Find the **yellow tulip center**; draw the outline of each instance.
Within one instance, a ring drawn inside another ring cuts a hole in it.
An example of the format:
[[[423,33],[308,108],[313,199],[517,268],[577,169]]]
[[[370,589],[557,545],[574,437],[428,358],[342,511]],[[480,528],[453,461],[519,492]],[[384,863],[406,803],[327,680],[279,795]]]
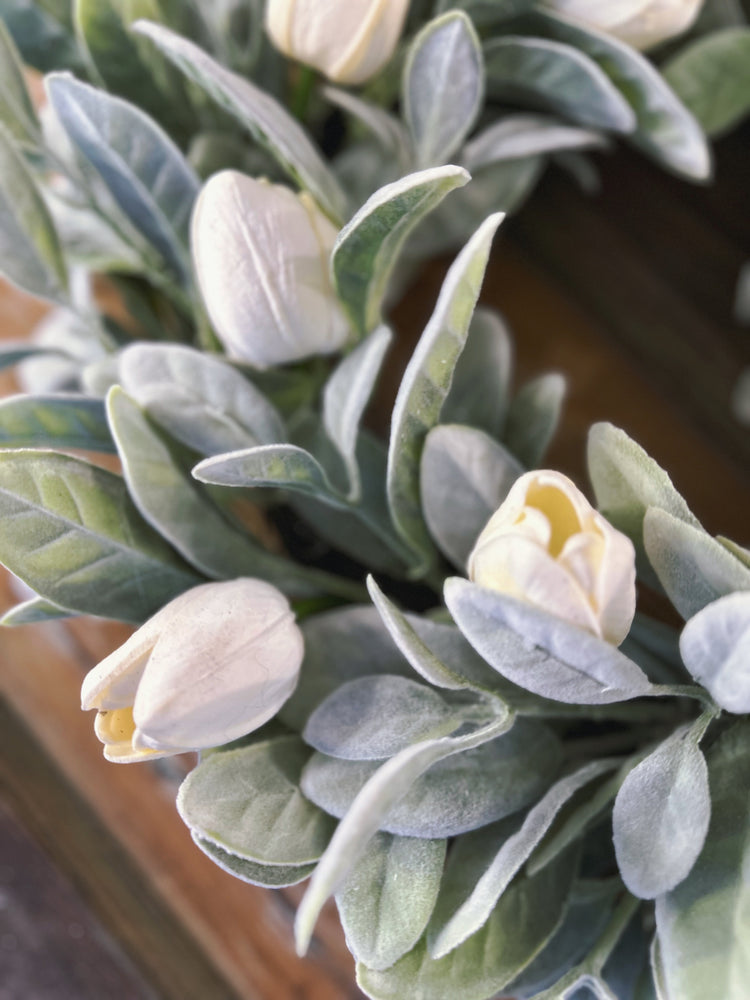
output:
[[[95,732],[99,740],[104,744],[111,745],[126,742],[131,742],[136,728],[133,715],[133,707],[114,710],[102,710],[97,713],[95,724]]]
[[[548,549],[551,556],[555,558],[560,554],[568,538],[582,530],[582,526],[578,515],[572,502],[564,492],[555,486],[536,484],[530,486],[526,496],[526,505],[536,508],[545,515],[550,525],[551,533]]]

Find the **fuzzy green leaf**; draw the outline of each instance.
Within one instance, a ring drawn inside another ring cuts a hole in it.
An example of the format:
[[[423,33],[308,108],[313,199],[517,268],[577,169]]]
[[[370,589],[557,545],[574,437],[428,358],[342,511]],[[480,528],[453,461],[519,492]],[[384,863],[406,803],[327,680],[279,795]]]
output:
[[[470,175],[460,167],[444,166],[410,174],[376,191],[339,233],[331,258],[332,274],[341,302],[360,334],[368,334],[381,322],[383,302],[391,275],[398,261],[399,254],[406,240],[421,220],[429,213],[452,191],[466,184]]]
[[[513,826],[509,830],[505,823],[492,825],[462,836],[454,845],[428,932],[428,947],[433,958],[443,957],[480,929],[490,917],[495,906],[551,825],[557,814],[575,793],[614,767],[609,761],[598,761],[587,765],[557,781],[527,814],[522,823],[515,819],[506,821]]]
[[[71,448],[99,452],[116,452],[107,422],[103,401],[74,393],[45,396],[16,395],[0,401],[0,448],[44,447],[66,449]]]
[[[240,121],[290,176],[313,195],[324,211],[339,221],[345,214],[345,197],[338,183],[305,131],[275,99],[255,86],[248,80],[229,71],[194,44],[162,26],[139,20],[133,28],[148,39],[192,81],[207,92],[218,104]]]
[[[744,591],[723,597],[705,607],[687,623],[680,639],[680,649],[684,663],[694,678],[708,690],[715,702],[727,711],[737,714],[750,713],[750,593]]]
[[[491,96],[513,104],[526,103],[558,113],[583,125],[625,133],[632,132],[636,123],[635,114],[624,97],[595,61],[577,48],[559,41],[516,35],[495,37],[486,43],[484,49],[487,72],[487,88]]]
[[[441,408],[450,388],[454,368],[464,346],[485,270],[493,236],[502,219],[502,215],[492,215],[483,223],[453,263],[443,284],[437,304],[407,367],[394,405],[388,458],[387,485],[389,505],[394,523],[400,535],[414,550],[423,568],[434,560],[434,548],[421,511],[419,480],[419,463],[427,434],[438,421]]]
[[[286,887],[298,884],[310,876],[315,867],[315,863],[304,865],[265,865],[239,856],[223,849],[217,845],[193,832],[192,837],[196,846],[214,862],[219,868],[238,879],[253,885],[273,889]]]
[[[477,538],[491,516],[505,499],[512,485],[524,470],[512,454],[482,431],[458,425],[440,424],[428,433],[421,461],[421,490],[424,515],[431,534],[441,550],[460,571],[464,569]]]
[[[307,865],[317,860],[325,849],[335,825],[329,817],[305,798],[299,788],[300,773],[310,753],[298,736],[291,735],[208,756],[188,776],[182,784],[177,799],[177,808],[183,820],[194,834],[237,856],[260,864],[292,866]]]
[[[658,508],[647,510],[643,525],[645,550],[658,578],[678,612],[687,620],[717,599],[738,590],[750,590],[750,570],[724,546],[701,528],[693,525]]]
[[[750,112],[750,27],[735,27],[712,33],[695,40],[668,62],[663,71],[666,80],[683,102],[695,116],[708,135],[714,136],[722,134],[732,128]]]
[[[368,338],[341,361],[326,383],[323,393],[323,422],[327,435],[336,447],[345,467],[349,486],[348,501],[357,502],[361,497],[362,485],[356,453],[361,419],[368,403],[381,368],[385,354],[391,342],[392,335],[388,327],[378,327]]]
[[[703,846],[711,812],[711,801],[705,760],[692,734],[683,727],[664,741],[626,776],[615,801],[613,813],[613,837],[619,869],[628,891],[641,898],[652,899],[674,888],[688,875]]]
[[[552,865],[530,878],[523,876],[516,879],[495,908],[486,924],[459,947],[441,959],[430,958],[424,939],[408,954],[388,970],[377,971],[358,965],[357,978],[360,985],[373,1000],[472,1000],[485,1000],[494,996],[515,979],[543,948],[561,923],[577,867],[571,856],[563,855]]]
[[[182,345],[139,343],[126,348],[119,356],[119,375],[125,390],[163,427],[175,438],[201,454],[214,455],[258,444],[267,444],[285,440],[283,423],[275,408],[257,388],[233,367],[216,357]]]
[[[523,386],[510,405],[505,432],[505,442],[508,448],[526,468],[532,469],[538,467],[556,430],[559,421],[566,389],[566,381],[562,375],[551,373],[535,378]]]
[[[95,170],[126,217],[186,283],[189,279],[191,268],[188,249],[190,213],[199,188],[199,181],[177,147],[162,129],[137,107],[80,82],[65,74],[51,74],[45,82],[51,104],[71,140]]]
[[[0,125],[0,274],[29,294],[63,305],[67,304],[67,272],[55,226],[30,171],[9,134]]]
[[[535,799],[548,784],[558,766],[559,743],[550,730],[535,721],[518,720],[509,732],[466,753],[457,753],[437,762],[408,788],[399,802],[381,816],[379,828],[396,834],[429,838],[455,836],[516,812]],[[315,753],[303,772],[302,789],[309,798],[332,815],[344,817],[367,785],[380,770],[389,768],[380,761],[343,760]],[[406,753],[441,741],[433,738],[400,751]]]
[[[419,167],[430,167],[448,161],[472,129],[481,110],[484,94],[484,70],[480,43],[470,18],[462,12],[454,10],[429,22],[418,34],[410,47],[404,72],[402,100],[405,118],[410,130]]]
[[[344,683],[313,711],[307,722],[303,735],[308,744],[325,755],[348,760],[380,760],[390,757],[418,741],[448,735],[460,727],[467,714],[460,706],[451,706],[433,688],[399,676],[386,674],[360,678]]]
[[[368,842],[380,827],[383,819],[422,775],[438,762],[481,746],[501,735],[512,726],[513,716],[505,713],[486,725],[465,735],[426,741],[408,748],[389,760],[371,776],[359,793],[339,825],[312,878],[307,892],[298,909],[294,926],[298,952],[303,955],[308,948],[316,920],[327,898],[336,891],[363,853]]]
[[[368,844],[362,857],[350,872],[335,897],[347,943],[356,960],[378,970],[388,968],[416,944],[424,930],[434,905],[442,875],[447,843],[444,839],[430,840],[401,837],[379,832]]]
[[[609,643],[530,604],[459,578],[450,578],[445,585],[445,599],[452,616],[467,639],[494,669],[518,685],[541,696],[566,703],[602,705],[648,695],[652,686],[640,667]]]
[[[748,944],[750,940],[750,884],[747,877],[750,864],[750,726],[745,720],[726,731],[707,753],[712,803],[711,823],[703,850],[688,877],[670,892],[658,898],[656,904],[657,931],[665,996],[682,1000],[706,1000],[709,996],[728,1000],[746,1000],[750,970]]]
[[[0,453],[0,560],[39,595],[56,604],[83,613],[140,623],[181,592],[201,582],[141,517],[131,500],[122,478],[76,458],[56,453],[25,450]]]

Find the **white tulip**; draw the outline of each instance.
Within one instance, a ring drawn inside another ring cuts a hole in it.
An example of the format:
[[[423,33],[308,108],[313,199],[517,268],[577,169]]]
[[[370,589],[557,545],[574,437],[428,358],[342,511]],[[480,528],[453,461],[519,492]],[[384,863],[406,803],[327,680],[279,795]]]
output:
[[[410,0],[269,0],[266,10],[266,27],[273,44],[286,55],[316,68],[333,81],[348,84],[361,84],[380,70],[391,57],[402,31]]]
[[[547,6],[587,26],[611,34],[639,50],[646,50],[669,38],[685,31],[695,22],[704,0],[546,0]]]
[[[481,532],[468,561],[469,576],[476,583],[531,603],[616,645],[627,636],[635,611],[635,551],[630,540],[606,521],[567,477],[555,471],[532,471],[523,475],[515,482],[506,499]]]
[[[229,356],[261,368],[296,361],[309,356],[334,352],[345,344],[351,331],[333,290],[329,269],[329,258],[338,233],[307,193],[295,194],[291,189],[228,170],[212,176],[203,188],[197,200],[192,219],[192,248],[196,275],[210,319]]]
[[[201,585],[178,596],[147,621],[120,647],[89,672],[82,685],[82,709],[98,709],[94,730],[104,746],[104,757],[115,762],[133,762],[222,745],[255,730],[275,714],[291,694],[296,684],[303,653],[303,639],[287,600],[276,588],[261,580],[244,578]]]

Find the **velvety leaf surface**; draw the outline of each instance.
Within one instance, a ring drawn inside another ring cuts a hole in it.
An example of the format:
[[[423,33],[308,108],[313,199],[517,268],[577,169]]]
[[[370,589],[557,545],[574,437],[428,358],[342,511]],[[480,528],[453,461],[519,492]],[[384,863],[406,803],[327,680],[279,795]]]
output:
[[[297,736],[287,736],[208,756],[191,772],[180,787],[177,804],[180,815],[194,834],[237,856],[265,865],[302,866],[316,861],[324,851],[335,825],[334,821],[304,797],[299,789],[299,775],[310,752]]]

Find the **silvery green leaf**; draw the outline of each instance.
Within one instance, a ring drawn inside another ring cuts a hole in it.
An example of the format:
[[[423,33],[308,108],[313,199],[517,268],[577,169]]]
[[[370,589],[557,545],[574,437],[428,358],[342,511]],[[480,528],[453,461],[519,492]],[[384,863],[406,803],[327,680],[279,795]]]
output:
[[[510,829],[500,824],[481,828],[458,839],[452,850],[428,931],[428,948],[433,958],[441,958],[456,948],[485,924],[503,894],[551,825],[558,812],[578,790],[612,769],[614,765],[608,761],[598,761],[587,765],[557,781],[529,811],[522,822],[515,821]]]
[[[29,294],[63,305],[67,303],[67,271],[53,221],[29,169],[8,133],[0,125],[0,274]]]
[[[440,424],[428,433],[421,459],[420,482],[424,516],[431,534],[443,554],[462,571],[479,535],[491,516],[505,499],[512,485],[524,470],[513,455],[481,430],[458,425]]]
[[[141,517],[129,497],[122,478],[76,458],[53,452],[23,450],[0,453],[0,561],[42,597],[56,604],[83,613],[140,623],[178,594],[201,582]]]
[[[408,561],[408,553],[392,532],[386,504],[384,487],[386,458],[382,443],[363,429],[358,436],[357,460],[361,478],[363,503],[344,510],[296,493],[289,496],[290,504],[329,545],[373,569],[397,577],[404,576],[404,568]]]
[[[557,428],[566,389],[565,377],[554,372],[533,379],[524,385],[513,400],[508,411],[505,433],[505,444],[526,468],[534,468],[539,465]]]
[[[620,874],[629,891],[640,898],[651,899],[671,890],[688,875],[702,849],[710,819],[711,803],[706,763],[695,737],[685,726],[665,740],[627,775],[618,793],[613,810],[613,837]]]
[[[17,49],[4,23],[0,19],[0,120],[16,140],[34,149],[41,145],[41,129],[24,79],[22,63]]]
[[[710,149],[702,129],[691,113],[681,102],[652,62],[613,35],[595,31],[552,14],[539,12],[534,15],[533,26],[557,41],[575,47],[596,63],[627,100],[635,115],[635,129],[630,129],[632,142],[679,175],[692,180],[705,181],[710,177],[711,169]]]
[[[379,828],[398,835],[431,838],[456,836],[514,813],[536,799],[548,785],[559,765],[560,744],[551,731],[538,722],[520,719],[509,732],[462,753],[457,752],[436,762],[412,782],[401,798],[380,816]],[[435,737],[402,750],[385,765],[381,761],[343,760],[315,753],[303,771],[301,786],[307,797],[333,815],[343,819],[375,775],[387,768],[402,755],[441,742]],[[460,741],[463,735],[451,738]]]
[[[678,96],[694,115],[708,135],[715,136],[728,131],[750,112],[750,27],[733,27],[701,37],[684,48],[666,64],[663,70],[664,77]]]
[[[310,746],[328,756],[350,760],[383,760],[420,741],[450,734],[465,722],[466,712],[459,706],[452,706],[433,689],[423,684],[395,675],[380,674],[345,682],[311,713],[302,736]]]
[[[715,537],[724,547],[734,555],[746,566],[750,569],[750,550],[723,536],[719,535]]]
[[[362,855],[369,840],[379,830],[386,815],[409,791],[418,779],[436,763],[479,747],[508,731],[514,722],[513,715],[503,714],[486,725],[464,735],[425,741],[402,751],[376,770],[359,792],[335,832],[312,877],[306,894],[298,908],[295,923],[295,934],[298,953],[304,954],[308,948],[316,920],[327,898],[336,891]],[[349,767],[362,767],[350,762]]]
[[[127,348],[120,354],[119,373],[124,389],[148,411],[149,415],[178,440],[199,453],[213,455],[254,445],[283,441],[285,437],[283,423],[275,408],[257,388],[230,365],[215,356],[181,345],[140,343]]]
[[[377,105],[364,100],[348,91],[331,86],[322,87],[322,95],[333,104],[355,117],[370,133],[390,157],[395,157],[403,175],[411,172],[413,155],[411,149],[410,138],[400,119]]]
[[[623,95],[594,60],[572,45],[536,37],[507,35],[490,39],[484,46],[488,94],[512,104],[529,103],[590,127],[625,133],[632,132],[636,124],[636,116]]]
[[[472,319],[466,344],[455,367],[452,384],[441,411],[442,423],[465,424],[482,430],[493,437],[499,437],[503,431],[509,400],[509,393],[513,364],[513,346],[508,329],[498,313],[480,306],[476,309]]]
[[[603,882],[583,880],[573,886],[569,899],[569,903],[561,924],[538,955],[507,988],[508,995],[523,1000],[532,1000],[535,995],[556,982],[579,962],[589,951],[604,930],[611,911],[615,896],[620,887],[614,880]]]
[[[564,855],[553,865],[532,877],[522,876],[515,880],[498,904],[484,927],[456,949],[441,959],[431,959],[424,940],[388,970],[378,971],[357,965],[357,980],[368,996],[377,1000],[461,1000],[486,1000],[504,990],[542,950],[561,924],[577,867],[574,858]]]
[[[487,666],[477,655],[454,626],[440,624],[415,616],[405,616],[383,593],[370,576],[367,582],[370,595],[394,643],[415,671],[432,685],[450,690],[476,689],[481,690],[494,690],[492,671]]]
[[[267,580],[286,593],[301,596],[328,592],[350,598],[360,591],[344,579],[296,564],[285,557],[266,551],[248,533],[236,530],[223,516],[219,509],[181,465],[174,451],[137,405],[117,386],[110,391],[107,402],[108,417],[130,491],[143,516],[193,565],[210,577],[257,576]]]
[[[597,826],[611,810],[611,804],[618,792],[626,775],[636,762],[633,758],[628,758],[615,775],[596,785],[591,792],[577,794],[574,800],[560,817],[556,818],[552,826],[536,849],[527,863],[526,870],[528,874],[533,874],[542,869],[590,831],[595,831]],[[615,866],[614,852],[610,842],[605,849],[612,852],[611,867]]]
[[[289,175],[312,194],[322,209],[335,219],[341,219],[345,214],[345,197],[338,183],[305,131],[275,99],[255,86],[250,81],[227,70],[194,44],[162,26],[139,20],[133,29],[146,37],[191,80],[210,95],[218,104],[241,122]]]
[[[367,334],[381,322],[383,302],[391,275],[405,241],[421,220],[429,213],[453,190],[466,184],[470,176],[460,166],[444,166],[413,173],[377,190],[339,233],[331,257],[333,279],[342,304],[360,334]]]
[[[217,845],[193,832],[192,838],[197,847],[213,861],[221,869],[234,877],[250,884],[267,888],[280,888],[295,885],[309,877],[315,867],[315,863],[304,865],[265,865],[239,856],[223,849]]]
[[[679,644],[679,633],[674,627],[652,619],[637,611],[629,634],[621,648],[633,643],[641,654],[646,654],[650,670],[659,661],[662,676],[658,683],[684,683],[686,678],[684,665],[680,655]]]
[[[25,340],[21,341],[4,340],[0,345],[0,371],[13,366],[26,359],[58,353],[55,349]]]
[[[83,395],[60,394],[47,396],[16,395],[0,400],[0,448],[11,448],[44,447],[66,449],[81,449],[96,452],[116,452],[107,423],[103,402]]]
[[[388,457],[387,492],[393,522],[402,538],[415,550],[421,566],[429,565],[434,559],[434,548],[421,511],[419,480],[419,463],[427,434],[438,421],[441,408],[450,388],[454,367],[466,341],[470,323],[484,274],[493,236],[503,216],[495,214],[486,220],[457,257],[444,280],[437,304],[406,369],[394,406]]]
[[[395,836],[387,833],[377,833],[369,843],[362,857],[350,872],[335,897],[347,944],[356,960],[378,970],[390,967],[416,944],[423,932],[435,902],[443,870],[447,842],[443,839],[430,840]]]
[[[746,1000],[748,979],[748,941],[750,937],[750,887],[747,876],[750,860],[750,726],[743,720],[723,733],[707,754],[712,802],[711,822],[703,850],[691,872],[681,884],[656,900],[656,915],[661,967],[665,996],[677,1000],[706,1000],[709,996],[728,1000]]]
[[[148,273],[152,265],[140,248],[127,241],[121,233],[117,232],[109,219],[104,214],[65,196],[65,192],[47,186],[43,192],[44,198],[57,230],[59,238],[69,262],[93,271],[143,274]]]
[[[174,452],[138,405],[120,387],[114,387],[107,396],[107,414],[130,493],[141,513],[180,553],[190,563],[207,576],[220,579],[236,576],[263,575],[264,557],[273,564],[274,557],[266,555],[250,537],[234,529],[225,519],[206,493],[179,464]]]
[[[445,582],[445,600],[452,616],[466,638],[494,669],[518,685],[544,697],[567,703],[601,705],[648,695],[652,685],[641,669],[611,644],[532,605],[459,578],[451,578]]]
[[[185,91],[177,89],[180,79],[170,79],[175,73],[163,60],[159,53],[152,50],[129,31],[133,15],[130,0],[74,0],[76,34],[87,64],[87,75],[108,91],[124,98],[160,120],[170,130],[189,131],[192,108]],[[153,0],[135,0],[140,8],[140,15],[147,13],[159,16]]]
[[[187,283],[191,273],[188,245],[190,212],[199,188],[199,181],[177,147],[162,129],[137,107],[80,82],[65,74],[52,74],[46,78],[46,88],[51,104],[71,140],[94,168],[119,207],[137,231],[153,245],[171,268]]]
[[[0,626],[9,627],[16,627],[28,624],[36,624],[74,617],[76,613],[44,599],[39,597],[34,597],[10,608],[0,618]]]
[[[291,735],[208,756],[190,773],[180,787],[176,804],[181,817],[194,834],[237,856],[262,864],[299,866],[315,862],[325,849],[336,824],[303,796],[299,787],[299,776],[310,753],[297,735]]]
[[[375,608],[367,605],[341,608],[306,618],[300,623],[305,643],[305,653],[297,688],[279,712],[281,720],[294,729],[301,731],[313,710],[346,681],[375,674],[397,674],[407,677],[413,676],[410,668],[399,653],[383,625]]]
[[[23,0],[3,0],[0,4],[0,15],[20,51],[24,62],[42,72],[63,67],[79,70],[83,68],[81,57],[74,35],[70,6],[67,0],[47,2]]]
[[[680,637],[680,649],[685,665],[695,679],[707,689],[716,703],[726,710],[735,714],[750,713],[750,593],[745,591],[725,596],[707,606],[688,621]]]
[[[462,152],[462,163],[471,172],[499,161],[542,155],[562,150],[594,149],[606,146],[606,139],[601,132],[569,125],[557,119],[539,114],[519,113],[502,117],[482,131],[466,144]]]
[[[646,513],[643,524],[645,550],[660,582],[672,602],[684,619],[690,618],[710,603],[734,591],[750,589],[750,569],[715,539],[702,529],[680,519],[661,509],[651,508]]]
[[[607,422],[593,424],[589,432],[587,457],[589,473],[598,507],[604,516],[618,529],[628,535],[635,545],[639,573],[654,578],[646,556],[643,541],[643,520],[648,507],[657,507],[696,527],[700,525],[664,470],[634,441],[623,431]]]
[[[350,502],[356,502],[361,498],[362,486],[356,454],[359,426],[380,372],[385,354],[392,340],[392,333],[385,325],[375,329],[372,334],[341,361],[326,383],[323,392],[323,423],[329,438],[336,447],[345,466],[348,480],[349,490],[347,498]]]
[[[272,487],[286,489],[319,499],[336,507],[347,507],[346,499],[333,488],[326,472],[314,456],[303,449],[291,444],[272,444],[243,449],[207,458],[196,465],[192,475],[201,482],[232,487]]]
[[[417,163],[421,168],[447,162],[472,129],[480,112],[484,95],[484,73],[480,43],[470,18],[464,12],[453,10],[431,21],[418,33],[409,50],[404,73],[402,101],[406,120],[413,140]]]

